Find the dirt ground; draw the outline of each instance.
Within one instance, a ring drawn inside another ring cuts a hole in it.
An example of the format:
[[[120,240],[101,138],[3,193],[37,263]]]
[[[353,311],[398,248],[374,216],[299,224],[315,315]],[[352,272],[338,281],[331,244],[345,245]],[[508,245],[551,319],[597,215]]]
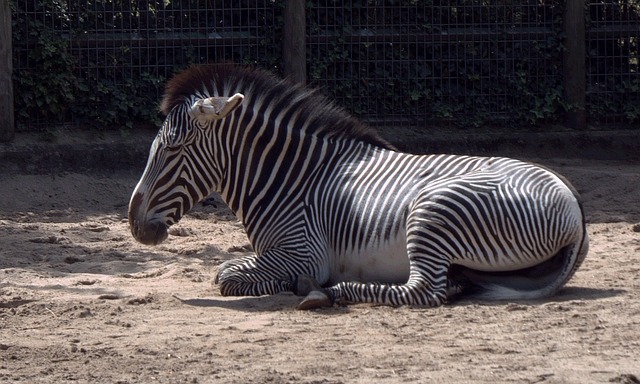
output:
[[[549,300],[521,302],[487,302],[465,299],[437,308],[394,308],[366,305],[356,305],[303,312],[294,309],[299,299],[291,295],[251,298],[222,298],[211,282],[220,262],[246,254],[250,248],[239,223],[222,204],[198,207],[173,228],[168,242],[153,248],[136,243],[130,235],[126,219],[127,202],[140,174],[121,171],[109,174],[69,173],[28,175],[11,172],[0,173],[0,382],[49,383],[446,383],[481,382],[500,383],[640,383],[640,163],[548,159],[539,161],[567,175],[584,195],[592,250],[582,267],[561,294]]]

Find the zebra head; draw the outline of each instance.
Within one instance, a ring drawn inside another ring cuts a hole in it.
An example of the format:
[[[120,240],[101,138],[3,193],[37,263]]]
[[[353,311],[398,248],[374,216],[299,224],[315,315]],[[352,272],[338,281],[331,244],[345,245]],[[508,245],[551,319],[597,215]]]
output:
[[[220,181],[220,169],[216,169],[215,155],[211,137],[215,135],[214,131],[224,125],[227,118],[242,102],[244,98],[243,94],[237,93],[230,97],[211,97],[192,95],[173,107],[167,115],[162,127],[152,144],[146,167],[130,199],[128,218],[131,232],[135,239],[144,244],[154,245],[166,240],[168,227],[174,224],[199,201],[217,189]]]

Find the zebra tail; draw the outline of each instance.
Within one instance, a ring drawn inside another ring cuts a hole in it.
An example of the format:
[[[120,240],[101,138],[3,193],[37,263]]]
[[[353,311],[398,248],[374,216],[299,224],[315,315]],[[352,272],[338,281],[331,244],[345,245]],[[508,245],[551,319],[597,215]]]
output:
[[[486,300],[526,300],[546,298],[556,294],[570,279],[583,261],[588,251],[589,245],[585,227],[581,239],[563,248],[552,258],[536,266],[522,270],[506,272],[482,272],[466,269],[461,272],[465,280],[472,288],[471,297]]]

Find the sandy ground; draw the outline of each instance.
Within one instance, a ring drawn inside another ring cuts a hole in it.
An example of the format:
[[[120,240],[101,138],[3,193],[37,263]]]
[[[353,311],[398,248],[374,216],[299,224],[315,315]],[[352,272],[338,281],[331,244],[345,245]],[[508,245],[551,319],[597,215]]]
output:
[[[168,242],[153,248],[136,243],[129,234],[126,213],[129,196],[139,177],[138,173],[27,175],[10,173],[0,174],[0,382],[36,383],[409,383],[507,382],[512,383],[640,383],[640,163],[564,160],[541,160],[571,178],[586,200],[592,251],[569,285],[551,300],[523,302],[486,302],[463,299],[439,308],[393,308],[363,304],[304,312],[293,309],[299,299],[291,295],[251,298],[222,298],[211,282],[220,262],[246,254],[250,248],[239,223],[222,204],[198,207],[173,229]]]

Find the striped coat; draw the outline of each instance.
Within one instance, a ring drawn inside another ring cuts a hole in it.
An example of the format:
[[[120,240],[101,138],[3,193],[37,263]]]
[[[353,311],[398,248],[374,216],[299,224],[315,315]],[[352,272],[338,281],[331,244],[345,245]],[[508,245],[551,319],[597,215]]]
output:
[[[542,167],[513,159],[447,155],[415,155],[399,152],[374,132],[315,92],[278,80],[263,71],[229,66],[196,66],[170,80],[161,108],[167,117],[151,149],[147,167],[132,196],[128,215],[133,236],[141,242],[155,244],[167,238],[167,229],[199,201],[214,191],[219,193],[243,224],[256,254],[222,264],[216,279],[224,295],[259,295],[290,291],[306,296],[301,307],[310,308],[339,301],[380,303],[394,305],[441,305],[450,295],[472,289],[489,298],[534,298],[552,295],[566,283],[585,257],[588,247],[583,214],[577,193],[564,178]]]

